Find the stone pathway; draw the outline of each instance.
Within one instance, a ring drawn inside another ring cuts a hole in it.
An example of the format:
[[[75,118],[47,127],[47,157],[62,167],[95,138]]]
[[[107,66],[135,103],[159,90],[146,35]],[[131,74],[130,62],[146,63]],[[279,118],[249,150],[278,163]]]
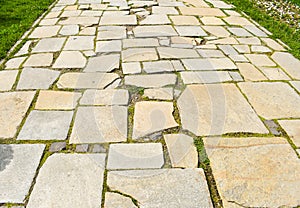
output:
[[[29,208],[65,207],[134,208],[281,207],[300,207],[300,61],[287,52],[287,46],[278,40],[271,39],[269,32],[244,15],[236,12],[232,6],[218,0],[72,0],[58,0],[27,35],[26,42],[20,50],[4,64],[4,70],[0,70],[0,207]]]

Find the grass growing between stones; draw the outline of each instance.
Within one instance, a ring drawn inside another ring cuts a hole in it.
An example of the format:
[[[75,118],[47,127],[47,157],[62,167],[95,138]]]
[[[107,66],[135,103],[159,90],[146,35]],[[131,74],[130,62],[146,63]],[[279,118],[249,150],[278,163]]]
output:
[[[227,2],[233,4],[238,12],[243,12],[248,15],[254,20],[271,32],[273,33],[272,38],[277,38],[281,40],[285,43],[291,48],[291,52],[296,58],[300,59],[300,31],[290,26],[279,19],[275,19],[275,18],[268,15],[265,11],[261,9],[251,0],[224,0]],[[293,0],[296,1],[298,0]]]
[[[28,30],[36,19],[44,12],[45,12],[54,0],[9,0],[11,1],[4,0],[0,0],[0,56],[0,60],[4,58],[11,47],[20,39],[24,32]]]

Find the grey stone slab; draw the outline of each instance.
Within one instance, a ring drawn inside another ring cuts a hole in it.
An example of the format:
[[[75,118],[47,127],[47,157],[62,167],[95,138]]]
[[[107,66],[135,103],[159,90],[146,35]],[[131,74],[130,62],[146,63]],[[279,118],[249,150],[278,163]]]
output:
[[[233,34],[236,36],[241,37],[249,37],[254,36],[246,30],[242,28],[236,27],[229,27],[228,30]]]
[[[108,40],[121,39],[125,39],[127,36],[126,31],[126,27],[122,26],[102,26],[98,28],[97,40]]]
[[[68,111],[32,111],[27,118],[25,123],[18,136],[17,140],[66,140],[72,118],[74,112]]]
[[[177,76],[174,74],[155,74],[151,75],[135,75],[125,76],[125,85],[130,85],[147,88],[163,87],[169,85],[175,85],[177,80]]]
[[[18,126],[20,125],[23,119],[23,118],[28,110],[33,99],[35,94],[35,92],[29,91],[27,92],[14,92],[0,93],[0,138],[10,138],[14,137],[14,136],[17,131]]]
[[[200,49],[196,51],[198,51],[198,53],[202,56],[200,57],[211,58],[221,58],[226,56],[221,52],[223,51],[217,50],[210,50]]]
[[[115,15],[103,15],[100,20],[100,25],[135,25],[137,24],[137,20],[135,15],[125,15],[121,16]]]
[[[78,17],[70,17],[64,20],[60,20],[59,23],[59,24],[64,25],[73,25],[77,24],[83,26],[89,26],[94,25],[99,23],[99,17],[92,17],[80,16]]]
[[[55,142],[51,144],[49,148],[49,152],[58,152],[64,150],[66,147],[66,142]]]
[[[125,62],[132,62],[145,61],[158,60],[158,56],[156,51],[155,48],[129,48],[122,51],[122,61]]]
[[[280,66],[292,77],[296,79],[300,79],[300,70],[299,72],[300,65],[300,61],[290,54],[285,52],[276,52],[270,57]]]
[[[59,33],[60,34],[66,36],[73,35],[77,35],[79,32],[79,25],[66,25],[64,26],[63,26]]]
[[[136,74],[141,73],[141,64],[138,62],[129,62],[125,63],[122,63],[122,68],[123,74]]]
[[[105,195],[105,202],[104,207],[107,208],[117,208],[115,207],[122,208],[137,208],[130,198],[117,193],[110,192],[106,192]]]
[[[182,59],[182,61],[187,70],[193,71],[210,70],[224,70],[237,69],[237,66],[228,58],[208,58],[202,59],[198,58],[200,59]]]
[[[80,100],[80,104],[83,105],[128,105],[129,99],[129,94],[128,90],[120,89],[107,89],[103,90],[86,90],[83,95],[82,99]]]
[[[153,15],[149,15],[144,18],[146,19],[142,19],[139,23],[139,25],[164,25],[171,24],[171,22],[168,17],[167,15],[159,14],[151,14]]]
[[[158,39],[152,38],[136,38],[132,39],[125,39],[121,40],[123,41],[123,48],[127,48],[134,47],[134,48],[139,47],[154,47],[159,46],[159,44]]]
[[[152,89],[145,89],[144,92],[143,96],[152,99],[168,100],[172,100],[173,98],[173,88],[154,88]]]
[[[56,52],[61,50],[66,39],[67,38],[44,38],[46,39],[41,39],[37,44],[32,50],[32,52]]]
[[[143,70],[148,73],[152,73],[165,72],[170,72],[174,71],[174,68],[171,62],[172,61],[163,60],[161,61],[144,62],[143,63]]]
[[[208,84],[204,85],[189,85],[181,95],[177,102],[183,129],[186,129],[192,132],[198,136],[203,135],[219,135],[229,133],[245,132],[250,133],[257,133],[266,134],[269,132],[245,98],[234,84]]]
[[[56,60],[53,66],[53,68],[83,68],[86,64],[86,59],[80,51],[62,51]]]
[[[120,171],[112,171],[108,172],[107,184],[110,189],[114,191],[119,191],[131,196],[136,200],[140,207],[149,208],[179,208],[184,207],[195,208],[199,208],[199,204],[200,206],[213,208],[211,201],[203,170],[201,169],[163,169],[161,170],[142,170]]]
[[[41,144],[14,144],[12,145],[0,145],[0,185],[0,203],[24,203],[25,198],[28,194],[41,158],[45,147],[45,145]]]
[[[184,84],[192,84],[211,83],[218,83],[232,81],[232,79],[227,71],[212,71],[194,72],[188,72],[184,71],[186,72],[180,72],[180,74]]]
[[[160,56],[160,58],[176,59],[185,58],[196,58],[200,57],[196,50],[192,49],[181,48],[163,47],[158,47],[158,52]]]
[[[97,41],[96,44],[96,52],[104,53],[115,52],[120,52],[122,49],[122,44],[121,40],[111,40],[107,41]]]
[[[159,26],[138,26],[133,29],[134,36],[137,37],[160,37],[158,36],[164,37],[173,36],[177,36],[177,34],[175,30],[174,30],[172,26],[166,25],[162,25],[164,26],[157,25]]]
[[[29,38],[44,38],[56,36],[58,32],[61,27],[62,26],[56,25],[54,26],[44,26],[36,27],[32,33],[30,34]]]
[[[107,168],[112,170],[113,169],[145,169],[160,168],[164,165],[163,150],[161,143],[145,143],[143,144],[111,144],[109,150],[107,165]]]
[[[94,48],[94,42],[95,36],[70,36],[67,41],[64,47],[64,50],[74,50],[72,51],[81,50],[93,50]]]
[[[60,73],[60,72],[44,68],[24,68],[22,71],[17,87],[17,89],[48,89],[54,82],[58,77]]]
[[[118,106],[113,106],[111,107],[79,107],[75,118],[75,122],[73,127],[71,137],[69,142],[73,144],[88,143],[97,143],[118,142],[127,141],[127,127],[128,123],[127,119],[128,115],[126,107]]]
[[[298,94],[286,83],[280,82],[268,82],[250,83],[246,82],[244,83],[239,83],[239,86],[247,98],[250,103],[258,114],[259,115],[266,119],[291,118],[295,118],[300,117],[300,98]]]
[[[81,208],[82,207],[96,207],[100,206],[102,198],[102,191],[105,160],[105,154],[54,154],[48,158],[40,170],[34,188],[32,192],[27,206],[28,208],[41,207],[49,208],[54,207],[60,208],[65,207]]]
[[[96,57],[91,57],[88,62],[86,68],[85,66],[84,71],[89,72],[109,72],[115,69],[118,69],[120,65],[120,55],[118,54],[112,54],[110,55],[103,55]]]
[[[300,81],[290,81],[290,83],[300,94]]]
[[[88,144],[78,144],[77,146],[76,144],[75,152],[83,152],[81,153],[86,152],[84,153],[88,152],[89,146]]]
[[[244,28],[251,32],[253,34],[258,37],[268,37],[268,35],[263,31],[257,27],[253,25],[245,25]]]
[[[236,203],[246,207],[294,207],[300,204],[300,200],[298,194],[300,190],[300,165],[299,160],[295,152],[285,139],[276,137],[268,138],[263,137],[259,138],[204,138],[204,146],[210,162],[218,190],[225,207],[235,207]]]
[[[11,89],[15,82],[19,71],[17,70],[2,70],[4,71],[0,71],[0,91],[6,91],[11,90]]]

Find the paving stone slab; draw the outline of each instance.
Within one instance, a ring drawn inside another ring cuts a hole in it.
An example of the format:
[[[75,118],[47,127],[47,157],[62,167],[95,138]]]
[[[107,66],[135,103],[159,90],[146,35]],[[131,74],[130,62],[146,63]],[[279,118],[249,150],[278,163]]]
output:
[[[102,26],[98,28],[97,40],[108,40],[123,39],[127,37],[126,31],[126,27],[122,26]]]
[[[24,68],[22,71],[20,78],[18,82],[17,89],[48,89],[54,82],[58,77],[60,73],[60,72],[44,68]]]
[[[173,88],[155,88],[153,89],[145,89],[144,92],[143,96],[152,99],[168,100],[172,100],[173,98]]]
[[[143,62],[143,70],[147,72],[147,73],[151,73],[166,72],[170,72],[174,71],[173,65],[172,65],[171,61],[164,60],[162,61],[157,61],[147,62]]]
[[[127,141],[127,119],[128,115],[126,107],[118,106],[112,106],[110,107],[79,107],[75,118],[75,122],[73,127],[71,137],[69,142],[73,144],[88,143],[97,143],[118,142]]]
[[[162,26],[158,25],[159,26],[138,26],[133,29],[134,36],[137,37],[157,37],[162,36],[160,37],[176,36],[178,35],[175,30],[174,30],[172,26],[166,25]]]
[[[151,75],[135,75],[125,76],[125,85],[130,85],[147,88],[154,88],[163,87],[169,85],[175,85],[177,80],[177,76],[174,74],[153,74]]]
[[[111,144],[109,150],[107,165],[107,168],[112,170],[113,169],[144,169],[161,168],[164,164],[163,149],[161,143],[147,143],[143,144]]]
[[[106,89],[104,90],[86,90],[83,95],[83,96],[80,101],[81,106],[82,105],[128,105],[129,99],[129,94],[128,90],[120,89]]]
[[[184,7],[179,7],[180,12],[184,15],[189,15],[206,16],[211,16],[222,17],[226,16],[220,9],[216,8],[202,8]]]
[[[145,61],[158,60],[158,57],[155,48],[130,48],[122,51],[122,61],[125,62],[130,62]]]
[[[113,52],[120,52],[122,49],[122,44],[121,40],[112,40],[108,41],[97,41],[96,44],[96,52],[104,53]]]
[[[130,198],[117,193],[111,192],[106,192],[105,195],[105,202],[104,207],[107,208],[117,208],[115,207],[122,208],[137,208]]]
[[[189,85],[181,95],[177,102],[182,124],[183,129],[186,129],[192,132],[198,136],[205,135],[219,135],[229,133],[241,132],[254,133],[259,133],[263,134],[268,133],[268,131],[247,101],[234,84],[209,84],[205,85]]]
[[[167,102],[147,101],[144,101],[136,103],[135,108],[134,116],[133,133],[132,138],[135,139],[145,136],[151,133],[178,126],[172,114],[174,110],[172,102]]]
[[[286,132],[293,142],[297,147],[300,147],[300,120],[278,120],[278,122],[280,125]]]
[[[136,199],[140,207],[149,208],[177,208],[184,207],[195,208],[200,206],[207,207],[213,207],[211,201],[204,174],[203,169],[164,169],[162,170],[142,170],[120,171],[112,171],[108,172],[107,184],[111,190],[119,191],[131,196]]]
[[[27,57],[16,57],[18,58],[13,58],[9,60],[5,63],[5,69],[16,69],[20,68],[21,64],[24,62]]]
[[[237,63],[237,66],[242,76],[244,77],[245,81],[256,81],[267,80],[267,76],[266,78],[263,73],[258,70],[255,66],[249,63]]]
[[[0,147],[0,203],[24,203],[25,198],[28,194],[41,158],[46,145],[40,144],[18,144],[6,145],[1,144]]]
[[[218,83],[232,81],[232,79],[229,74],[228,72],[222,71],[212,71],[194,72],[188,72],[184,71],[186,72],[180,72],[180,75],[182,79],[184,84],[193,84],[212,83]]]
[[[228,16],[230,17],[226,17],[222,19],[227,22],[230,25],[237,25],[242,26],[253,25],[249,20],[243,17],[235,16]]]
[[[290,81],[290,83],[300,94],[300,81]]]
[[[274,40],[270,38],[261,38],[262,41],[269,47],[274,50],[279,51],[286,51],[286,49],[284,47]]]
[[[141,64],[138,62],[129,62],[125,63],[122,63],[122,68],[123,74],[136,74],[141,73]]]
[[[142,19],[139,23],[139,25],[164,25],[171,24],[171,22],[168,17],[167,15],[159,14],[151,14],[153,15],[149,15],[144,18],[146,19]]]
[[[137,24],[137,20],[135,15],[126,15],[122,16],[114,15],[104,15],[101,17],[100,24],[101,25],[135,25]]]
[[[41,207],[49,208],[52,207],[72,207],[76,208],[83,207],[96,207],[101,204],[102,196],[101,198],[105,161],[105,154],[54,154],[48,158],[40,170],[34,188],[32,192],[27,206],[28,208]]]
[[[178,14],[178,10],[177,12],[176,8],[172,7],[162,6],[153,6],[152,9],[152,13],[155,14]]]
[[[124,39],[122,40],[123,44],[123,48],[129,48],[133,47],[131,48],[142,47],[154,47],[159,46],[159,43],[157,39],[155,38],[136,38],[132,39]]]
[[[259,115],[266,119],[291,118],[295,118],[300,117],[300,98],[298,94],[286,83],[280,82],[268,82],[250,83],[247,82],[243,83],[238,84],[242,91],[248,99],[250,103],[258,114]]]
[[[201,49],[196,50],[198,51],[198,53],[202,56],[200,57],[211,58],[221,58],[225,57],[225,56],[222,51],[218,50],[211,50]]]
[[[32,33],[30,34],[29,38],[44,38],[56,36],[58,32],[61,27],[61,26],[56,25],[54,26],[44,26],[36,27]]]
[[[289,76],[285,73],[284,73],[282,69],[278,68],[263,67],[259,67],[259,68],[266,76],[270,80],[290,80]]]
[[[198,166],[198,153],[196,147],[195,147],[193,138],[189,136],[182,134],[165,134],[164,137],[170,157],[172,165],[172,167],[189,168],[197,168]]]
[[[60,77],[57,84],[58,88],[63,89],[61,88],[80,89],[90,89],[88,88],[95,89],[102,89],[106,87],[114,81],[119,77],[117,74],[113,73],[100,73],[96,72],[84,73],[79,73],[76,72],[72,73],[66,73],[60,76]]]
[[[230,35],[230,33],[222,26],[202,26],[202,28],[213,36],[220,37],[229,37]]]
[[[202,59],[198,58],[200,59],[182,59],[182,61],[187,70],[195,71],[204,70],[224,70],[228,69],[228,70],[232,69],[236,69],[238,67],[228,58],[208,58]]]
[[[60,35],[68,36],[73,35],[75,35],[79,33],[79,25],[67,25],[63,26],[61,30],[59,32]]]
[[[120,65],[120,55],[118,54],[112,54],[110,55],[103,55],[96,57],[91,57],[88,62],[85,68],[84,67],[84,71],[89,72],[110,72],[115,69],[118,69]]]
[[[16,80],[16,78],[19,72],[18,70],[2,70],[4,71],[0,71],[0,91],[6,91],[11,90],[11,89],[14,84]]]
[[[67,41],[64,47],[64,50],[72,51],[81,50],[93,50],[94,48],[94,42],[95,36],[70,36]]]
[[[67,38],[44,38],[43,40],[42,38],[32,50],[33,53],[38,52],[56,52],[61,50],[66,39]]]
[[[199,55],[196,50],[192,49],[179,48],[165,47],[159,47],[157,48],[160,58],[166,59],[164,58],[171,59],[189,58],[198,58],[199,56]]]
[[[23,67],[46,67],[51,66],[53,59],[53,54],[51,53],[42,53],[38,54],[34,54],[30,55],[28,59],[27,59],[23,65]]]
[[[211,17],[207,16],[209,17],[202,17],[200,18],[201,22],[205,25],[226,25],[224,21],[222,21],[222,19],[215,17]]]
[[[175,26],[175,28],[177,32],[180,36],[189,36],[196,37],[203,36],[207,36],[207,33],[199,26]]]
[[[218,190],[225,207],[234,207],[234,203],[247,207],[279,207],[283,206],[290,207],[294,207],[300,204],[300,200],[298,195],[300,182],[300,164],[297,156],[292,148],[284,138],[204,138],[204,145],[207,153]]]
[[[300,65],[300,61],[297,59],[292,55],[288,53],[282,52],[276,52],[270,57],[280,66],[292,77],[296,79],[300,79],[300,73],[299,69]]]
[[[68,17],[68,18],[64,20],[60,20],[59,23],[59,24],[64,25],[74,25],[76,24],[84,26],[89,26],[94,25],[99,23],[99,17],[88,17],[81,16],[77,17]]]
[[[0,138],[10,138],[14,137],[14,136],[17,131],[18,126],[20,125],[34,97],[35,93],[36,92],[30,91],[26,91],[28,92],[14,92],[0,93]]]
[[[245,54],[245,55],[250,61],[250,62],[256,66],[268,66],[273,67],[277,65],[266,55],[260,54]]]
[[[197,18],[192,16],[183,16],[179,15],[181,16],[169,16],[172,21],[174,24],[175,25],[200,25],[200,24]]]
[[[83,68],[86,64],[86,59],[81,52],[77,51],[65,51],[61,52],[54,64],[53,67],[54,68]]]
[[[72,111],[39,111],[33,110],[29,115],[17,138],[19,140],[66,140],[69,129],[70,124],[72,119],[73,113]]]

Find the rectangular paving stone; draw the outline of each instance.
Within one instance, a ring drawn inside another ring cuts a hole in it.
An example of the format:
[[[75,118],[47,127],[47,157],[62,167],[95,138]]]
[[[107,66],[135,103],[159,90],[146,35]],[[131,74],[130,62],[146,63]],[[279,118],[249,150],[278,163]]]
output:
[[[199,26],[175,26],[175,28],[177,32],[180,36],[187,36],[196,37],[203,36],[207,36],[207,33]]]
[[[263,31],[257,27],[253,25],[246,25],[243,27],[253,34],[258,37],[268,37],[268,35]]]
[[[44,38],[46,39],[41,39],[37,44],[32,50],[32,52],[56,52],[61,50],[64,43],[66,39],[67,38]]]
[[[98,28],[97,40],[108,40],[123,39],[127,37],[126,31],[126,27],[122,26],[102,26]]]
[[[73,115],[73,111],[41,111],[33,110],[29,115],[17,138],[19,140],[63,140],[67,139],[67,136]]]
[[[14,84],[19,71],[17,70],[2,70],[4,71],[0,71],[0,91],[6,91],[11,90],[11,89]]]
[[[235,16],[228,16],[230,17],[226,17],[222,19],[227,22],[230,25],[237,25],[242,26],[253,25],[253,23],[252,23],[247,19],[245,17]]]
[[[297,59],[292,55],[288,53],[282,52],[276,52],[270,57],[280,66],[292,77],[296,79],[300,79],[300,73],[299,69],[300,65],[300,61]]]
[[[18,58],[13,58],[8,60],[5,64],[5,69],[19,69],[21,65],[26,59],[28,57],[16,57]]]
[[[117,207],[122,208],[137,208],[137,207],[132,201],[130,197],[127,197],[117,193],[111,192],[106,192],[105,195],[105,202],[104,207],[107,208],[113,208]]]
[[[120,52],[122,49],[122,44],[121,40],[112,40],[110,41],[97,41],[96,44],[96,48],[95,52],[107,53],[108,52]]]
[[[179,15],[181,16],[177,15],[179,16],[169,16],[172,21],[174,25],[200,25],[200,24],[196,17],[192,16],[187,16]]]
[[[29,35],[29,38],[44,38],[56,36],[61,27],[62,26],[56,25],[54,26],[44,26],[36,27],[33,32]]]
[[[236,207],[236,203],[246,207],[278,207],[282,206],[291,207],[297,206],[300,202],[298,194],[300,182],[300,168],[299,159],[292,148],[284,138],[266,138],[262,137],[254,138],[218,138],[204,138],[204,145],[212,168],[212,172],[214,176],[219,193],[223,202],[224,207]]]
[[[152,89],[145,89],[144,92],[143,96],[146,97],[150,98],[148,99],[152,99],[169,100],[173,100],[173,88],[154,88]]]
[[[245,54],[245,55],[250,61],[250,62],[256,66],[276,66],[276,65],[267,55],[259,54]]]
[[[125,15],[121,16],[115,15],[103,15],[100,20],[100,25],[135,25],[137,24],[137,20],[135,15]]]
[[[1,144],[0,147],[0,203],[24,203],[25,198],[29,193],[29,191],[42,156],[45,146],[44,144],[13,144],[11,145]]]
[[[130,48],[122,51],[122,61],[125,62],[130,62],[143,61],[158,60],[157,52],[156,52],[155,48]]]
[[[200,57],[209,58],[220,58],[225,57],[225,56],[222,51],[218,50],[211,50],[201,49],[196,50],[198,51],[198,53],[202,56]]]
[[[161,168],[164,164],[163,149],[161,143],[147,143],[141,144],[135,143],[137,144],[111,144],[109,148],[108,158],[107,165],[107,169],[113,170],[114,169],[144,169]]]
[[[179,7],[180,12],[184,15],[189,15],[206,16],[213,16],[222,17],[226,16],[220,9],[216,8],[203,8],[185,7]]]
[[[159,43],[157,39],[155,38],[142,38],[138,39],[134,38],[136,39],[124,39],[122,40],[123,46],[123,48],[128,48],[145,47],[154,47],[159,46]]]
[[[40,170],[34,188],[32,192],[27,206],[28,208],[43,207],[47,208],[54,207],[71,207],[75,208],[86,207],[96,207],[101,204],[102,196],[102,191],[105,161],[105,154],[55,154],[50,156]]]
[[[286,74],[279,68],[263,67],[259,67],[259,68],[266,76],[270,80],[290,80],[290,78],[286,75],[288,74]]]
[[[266,78],[263,73],[258,70],[255,66],[249,63],[237,63],[237,66],[242,76],[244,77],[245,81],[256,81],[267,80],[267,76]]]
[[[213,36],[220,37],[229,37],[230,35],[230,33],[222,26],[202,26],[202,27],[205,31],[209,33]]]
[[[53,68],[83,68],[86,64],[86,59],[80,51],[62,51],[56,60],[53,66]]]
[[[237,38],[237,40],[240,44],[253,45],[261,45],[261,42],[259,38],[255,37],[246,37],[244,38]]]
[[[173,65],[172,65],[171,61],[164,60],[162,61],[157,61],[147,62],[143,62],[143,70],[148,73],[152,73],[165,72],[170,72],[174,71]]]
[[[171,22],[168,17],[167,15],[159,14],[151,14],[153,15],[149,15],[144,18],[146,19],[141,19],[143,20],[139,21],[139,25],[162,25],[171,24]]]
[[[79,33],[79,25],[64,25],[60,31],[59,30],[59,34],[66,36],[75,35]]]
[[[139,62],[129,62],[125,63],[122,63],[122,68],[123,74],[136,74],[141,73],[141,66]]]
[[[187,58],[196,58],[200,57],[196,50],[192,49],[179,48],[165,47],[159,47],[157,48],[160,58],[170,58],[174,59]]]
[[[85,68],[84,69],[85,72],[110,72],[114,70],[115,69],[119,69],[120,63],[120,55],[118,54],[112,54],[108,55],[103,55],[89,58],[88,62]]]
[[[76,24],[84,26],[89,26],[94,25],[99,23],[99,17],[90,17],[80,16],[78,17],[70,17],[64,20],[60,20],[59,23],[59,24],[64,25],[72,25]]]
[[[182,79],[184,84],[193,84],[212,83],[218,83],[232,81],[232,79],[229,74],[228,72],[222,71],[216,71],[218,72],[213,71],[189,72],[183,71],[185,72],[180,72],[180,75]]]
[[[270,38],[261,38],[262,41],[269,47],[274,50],[279,51],[286,51],[286,49],[284,47],[274,40]]]
[[[23,67],[47,67],[51,65],[53,60],[53,54],[51,53],[42,53],[38,54],[34,54],[30,55],[28,59],[27,59],[23,65]]]
[[[81,106],[82,105],[128,105],[129,99],[129,93],[127,90],[121,89],[106,89],[104,90],[86,90],[83,95],[83,96],[80,101]]]
[[[127,116],[128,118],[127,108],[122,106],[111,106],[109,107],[79,107],[75,118],[75,122],[73,127],[71,136],[70,141],[71,144],[90,143],[99,143],[118,142],[122,142],[127,140],[127,127],[128,123]]]
[[[195,71],[204,70],[224,70],[228,69],[228,70],[232,69],[236,69],[237,67],[230,59],[226,58],[207,58],[203,59],[199,58],[200,59],[182,59],[182,61],[187,70]]]
[[[177,80],[177,76],[174,74],[153,74],[151,75],[131,75],[125,76],[125,80],[124,84],[126,85],[130,85],[146,88],[148,88],[163,87],[169,85],[175,85]]]
[[[153,6],[152,9],[152,13],[155,14],[178,14],[178,10],[177,12],[176,8],[172,7],[160,6]]]
[[[289,83],[300,93],[300,81],[290,81]]]
[[[67,41],[64,47],[64,50],[74,50],[72,51],[81,50],[93,50],[94,48],[94,36],[70,36]]]
[[[266,119],[292,118],[300,117],[300,98],[298,94],[286,83],[280,82],[268,82],[250,83],[246,82],[244,83],[240,83],[238,84],[242,91],[248,99],[250,103],[258,114],[259,115]]]
[[[200,18],[201,22],[205,25],[226,25],[224,21],[221,20],[223,19],[216,17],[205,16]]]
[[[280,125],[285,131],[293,142],[297,147],[300,147],[300,120],[278,120],[278,122]]]
[[[138,26],[133,29],[133,32],[135,37],[155,37],[162,36],[160,37],[176,36],[178,35],[175,30],[174,30],[172,26],[166,25],[162,26],[158,25],[159,26]]]

